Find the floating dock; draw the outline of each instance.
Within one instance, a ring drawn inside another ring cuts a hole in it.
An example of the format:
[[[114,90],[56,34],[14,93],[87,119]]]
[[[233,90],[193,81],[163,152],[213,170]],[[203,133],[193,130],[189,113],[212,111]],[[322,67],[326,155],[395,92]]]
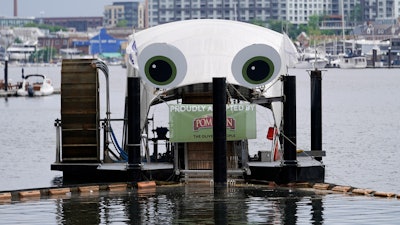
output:
[[[325,182],[325,168],[321,160],[325,153],[322,148],[321,99],[321,71],[311,71],[311,151],[299,153],[296,147],[296,77],[287,73],[287,53],[282,46],[289,44],[283,35],[270,30],[249,24],[223,20],[194,20],[167,24],[138,32],[128,46],[130,63],[127,69],[127,80],[125,102],[124,118],[110,118],[110,110],[108,80],[108,67],[98,59],[77,59],[63,60],[61,73],[61,118],[56,119],[57,145],[56,160],[50,169],[62,171],[64,182],[77,180],[86,181],[114,181],[171,180],[184,182],[203,181],[225,186],[229,180],[246,181],[270,181],[280,184],[295,182]],[[249,156],[248,139],[256,139],[256,106],[260,106],[273,116],[272,121],[267,127],[271,145],[269,157],[253,158]],[[158,104],[177,101],[174,106],[180,108],[196,106],[209,109],[198,114],[190,114],[185,111],[170,112],[169,128],[154,127],[154,118],[148,118],[149,109]],[[106,76],[106,116],[100,116],[99,83],[100,71]],[[122,146],[115,143],[110,123],[117,120],[123,122]],[[166,141],[166,155],[159,157],[157,146],[158,141]],[[238,29],[243,30],[243,38],[236,35]],[[151,155],[149,145],[151,141],[155,145]],[[182,36],[176,34],[177,29],[185,31]],[[150,131],[149,126],[151,121],[154,128]],[[228,112],[228,108],[238,109]],[[199,39],[208,41],[199,43]]]
[[[107,138],[107,122],[100,119],[98,71],[93,65],[93,60],[84,59],[80,60],[64,60],[62,69],[61,98],[61,119],[57,119],[55,123],[57,131],[57,160],[51,166],[51,170],[58,170],[63,172],[64,183],[83,182],[105,182],[128,181],[132,178],[128,161],[117,162],[108,160],[110,152],[106,143],[110,142]],[[260,159],[256,161],[239,158],[234,152],[235,142],[226,141],[228,149],[227,154],[226,179],[231,179],[245,181],[273,181],[279,183],[286,183],[295,180],[299,182],[324,182],[325,167],[317,158],[321,158],[324,152],[318,151],[296,153],[296,149],[287,143],[292,152],[285,155],[290,156],[289,162],[295,162],[295,164],[285,165],[285,161],[275,161]],[[208,142],[186,143],[186,157],[179,149],[185,146],[177,145],[178,149],[175,153],[171,162],[160,162],[155,160],[147,162],[142,161],[139,166],[140,176],[139,180],[143,179],[177,181],[202,181],[209,182],[213,180],[213,142]],[[212,92],[207,93],[187,93],[183,100],[187,103],[202,102],[212,102]],[[293,130],[292,136],[296,136],[295,127],[288,127]],[[239,167],[239,161],[248,166]],[[100,147],[103,146],[103,156],[101,157]],[[102,131],[104,139],[99,139]],[[160,137],[162,141],[166,137]],[[295,99],[295,94],[291,97]]]

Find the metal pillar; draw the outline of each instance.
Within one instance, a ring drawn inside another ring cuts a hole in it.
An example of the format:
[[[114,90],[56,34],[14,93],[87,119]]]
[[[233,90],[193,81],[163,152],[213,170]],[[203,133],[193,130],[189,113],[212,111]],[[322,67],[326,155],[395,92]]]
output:
[[[226,78],[213,78],[213,154],[214,158],[213,163],[213,168],[214,186],[226,186],[227,182],[227,154],[226,131]]]
[[[313,70],[315,71],[311,71],[310,77],[311,83],[311,151],[322,151],[322,87],[321,82],[322,80],[321,71],[317,70]],[[323,157],[315,157],[316,160],[321,161]]]
[[[5,60],[4,75],[4,89],[7,95],[8,87],[8,59]]]
[[[373,68],[375,68],[375,64],[377,60],[377,50],[375,49],[371,50],[373,51],[372,60],[372,64]]]
[[[283,157],[283,175],[281,178],[281,182],[286,183],[293,182],[297,180],[297,161],[296,138],[296,81],[295,76],[283,76],[283,92],[284,96],[283,111],[283,133],[284,137],[281,138],[281,143],[283,143],[284,154]]]
[[[140,168],[141,170],[140,164],[141,162],[140,149],[141,132],[140,125],[140,77],[128,77],[127,83],[128,87],[128,148],[128,165],[129,175],[134,181],[139,181],[140,177]]]

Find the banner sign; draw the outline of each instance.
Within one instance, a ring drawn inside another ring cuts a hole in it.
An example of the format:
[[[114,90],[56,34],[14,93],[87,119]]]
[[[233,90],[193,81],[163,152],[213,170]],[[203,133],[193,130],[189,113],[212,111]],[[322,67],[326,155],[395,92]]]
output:
[[[213,142],[213,106],[210,104],[174,104],[169,106],[169,110],[170,142]],[[256,138],[256,104],[231,104],[226,106],[226,124],[227,140],[231,141],[235,140],[254,139]]]

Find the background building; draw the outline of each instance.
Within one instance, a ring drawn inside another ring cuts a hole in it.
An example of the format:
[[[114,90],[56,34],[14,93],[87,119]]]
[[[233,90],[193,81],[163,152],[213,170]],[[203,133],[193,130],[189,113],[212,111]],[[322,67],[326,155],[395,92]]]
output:
[[[214,19],[225,19],[242,21],[247,22],[257,22],[266,24],[271,20],[284,20],[296,25],[308,23],[310,16],[316,15],[328,18],[333,18],[333,20],[341,19],[343,14],[344,19],[349,26],[377,19],[399,18],[400,14],[400,0],[147,0],[149,19],[149,26],[153,26],[174,21],[190,19],[203,19],[207,18]]]
[[[167,0],[163,1],[157,0],[148,0],[149,26],[153,26],[174,21],[193,19],[223,19],[250,22],[255,22],[255,21],[267,24],[267,21],[271,19],[274,12],[279,13],[273,6],[274,6],[273,2],[279,2],[274,0],[218,0]]]
[[[22,27],[27,24],[32,23],[34,22],[34,18],[16,18],[18,17],[12,18],[4,17],[0,17],[0,28],[9,27]]]
[[[100,30],[99,34],[93,37],[86,41],[73,41],[73,46],[79,49],[86,48],[84,47],[88,48],[88,54],[93,55],[98,55],[117,54],[121,57],[121,50],[122,52],[121,45],[122,43],[127,41],[127,40],[115,38],[108,34],[105,28],[104,28]]]
[[[144,4],[143,1],[132,1],[130,2],[114,2],[113,5],[109,5],[105,6],[104,11],[104,26],[109,27],[117,26],[119,23],[124,22],[127,27],[136,28],[142,28],[139,26],[145,23],[138,23],[143,20],[144,16],[140,11],[144,7],[139,5]],[[139,14],[141,17],[140,19]]]
[[[96,29],[103,26],[103,17],[58,17],[60,18],[54,17],[48,18],[39,18],[35,21],[39,24],[44,24],[54,26],[59,26],[67,28],[72,28],[76,30],[77,31],[83,32],[87,31],[91,29]]]

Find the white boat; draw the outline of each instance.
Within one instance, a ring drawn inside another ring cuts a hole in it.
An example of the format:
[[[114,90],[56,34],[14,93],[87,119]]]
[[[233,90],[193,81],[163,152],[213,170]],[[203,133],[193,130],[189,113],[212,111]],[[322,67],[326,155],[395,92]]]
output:
[[[24,76],[23,75],[23,80],[18,90],[17,91],[17,95],[20,96],[42,96],[49,95],[53,94],[54,90],[51,80],[44,75],[40,74],[32,74]],[[28,82],[32,80],[32,83]]]
[[[367,60],[365,56],[343,56],[345,57],[341,57],[339,61],[339,67],[343,69],[359,69],[366,68],[367,66]]]
[[[343,39],[342,37],[343,43],[343,52],[346,52],[346,54],[340,56],[340,60],[338,61],[339,65],[339,68],[346,69],[357,69],[366,68],[367,66],[367,62],[366,57],[358,54],[354,54],[353,51],[355,44],[353,39],[353,49],[349,48],[345,49],[346,44],[345,43],[345,33],[344,29],[345,23],[342,23],[342,31]],[[344,12],[343,1],[341,1],[342,17],[342,21],[344,21]]]
[[[328,59],[324,58],[320,58],[310,57],[312,58],[307,58],[303,60],[299,60],[299,61],[295,66],[295,68],[304,69],[312,69],[319,68],[317,69],[325,68],[328,63]]]
[[[325,56],[315,51],[308,50],[307,52],[301,53],[298,61],[295,65],[295,68],[306,69],[314,69],[319,68],[317,69],[325,68],[329,61]]]

